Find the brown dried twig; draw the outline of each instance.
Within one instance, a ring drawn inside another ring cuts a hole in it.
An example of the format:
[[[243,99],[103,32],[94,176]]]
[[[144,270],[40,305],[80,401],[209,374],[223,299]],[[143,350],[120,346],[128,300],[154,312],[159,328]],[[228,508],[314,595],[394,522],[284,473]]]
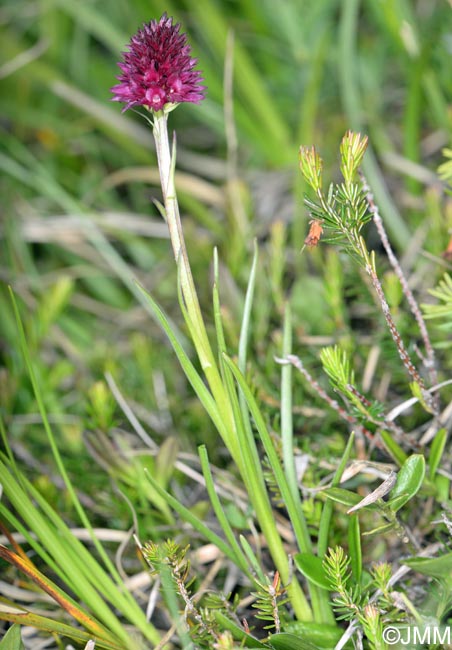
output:
[[[366,196],[368,207],[391,265],[399,280],[411,311],[418,325],[424,344],[426,355],[423,360],[429,374],[431,385],[436,385],[438,381],[435,360],[435,354],[422,313],[410,287],[400,264],[391,246],[380,214],[372,193],[364,175],[361,173],[362,186]],[[425,390],[423,383],[407,354],[404,349],[400,347],[401,339],[397,331],[386,318],[390,330],[398,348],[401,357],[410,374],[420,387]],[[439,400],[437,395],[426,400],[432,407],[433,412],[437,413],[439,409]],[[377,287],[371,274],[371,278],[380,300],[382,295],[381,285]],[[383,310],[386,317],[385,308]]]

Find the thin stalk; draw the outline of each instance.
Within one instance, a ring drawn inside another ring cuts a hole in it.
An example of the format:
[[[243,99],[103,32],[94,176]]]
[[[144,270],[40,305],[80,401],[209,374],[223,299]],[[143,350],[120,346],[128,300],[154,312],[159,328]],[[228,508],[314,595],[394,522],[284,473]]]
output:
[[[178,264],[179,280],[182,295],[191,325],[191,330],[194,335],[193,340],[199,359],[216,402],[227,426],[228,436],[224,441],[234,459],[243,474],[243,469],[235,442],[236,430],[229,403],[208,338],[199,303],[192,275],[182,229],[174,179],[175,163],[175,149],[171,154],[169,142],[167,123],[167,114],[163,112],[154,113],[153,131],[156,147],[166,218],[175,259]]]
[[[386,414],[382,415],[377,418],[373,417],[370,411],[372,404],[372,402],[365,397],[356,387],[350,384],[347,384],[346,388],[356,400],[355,405],[358,408],[364,413],[368,421],[377,425],[379,429],[384,428],[393,433],[399,440],[405,437],[406,435],[402,428],[397,425],[396,423],[389,419]]]
[[[291,364],[284,364],[281,369],[281,435],[283,456],[284,470],[289,488],[295,501],[299,500],[299,490],[296,472],[293,439],[292,393],[292,368]],[[292,328],[291,311],[289,303],[286,303],[285,312],[283,336],[283,358],[292,353]]]
[[[379,210],[369,186],[364,176],[362,174],[363,189],[366,193],[367,202],[382,243],[392,267],[400,282],[404,294],[421,333],[424,344],[427,357],[424,362],[427,368],[430,378],[431,383],[434,387],[438,382],[438,378],[435,366],[435,354],[424,319],[418,305],[410,288],[402,268],[397,258],[394,253],[388,238]]]
[[[168,113],[160,112],[154,114],[153,129],[160,177],[165,209],[165,213],[175,259],[179,266],[180,280],[182,292],[190,318],[196,326],[197,336],[195,342],[201,363],[204,369],[212,365],[212,352],[208,341],[196,291],[195,289],[182,229],[179,210],[174,181],[174,174],[175,156],[171,154],[169,142],[167,125]]]
[[[319,526],[319,532],[317,546],[317,553],[319,557],[323,558],[327,551],[329,538],[330,524],[333,512],[333,502],[331,499],[327,499],[323,508]],[[353,431],[350,436],[340,462],[331,483],[331,487],[337,487],[339,484],[351,453],[354,440],[355,437]]]
[[[377,294],[382,310],[384,316],[392,337],[396,345],[400,357],[406,369],[413,380],[419,387],[425,402],[434,413],[436,408],[432,397],[427,390],[424,382],[413,362],[405,346],[392,316],[379,279],[371,264],[366,264],[365,269],[371,280],[373,286]]]
[[[330,407],[337,412],[340,417],[356,430],[360,432],[374,444],[379,448],[381,445],[380,441],[353,416],[346,411],[336,400],[332,399],[320,385],[305,368],[301,360],[298,356],[291,354],[282,359],[277,359],[278,362],[282,364],[291,364],[301,373],[316,392]]]

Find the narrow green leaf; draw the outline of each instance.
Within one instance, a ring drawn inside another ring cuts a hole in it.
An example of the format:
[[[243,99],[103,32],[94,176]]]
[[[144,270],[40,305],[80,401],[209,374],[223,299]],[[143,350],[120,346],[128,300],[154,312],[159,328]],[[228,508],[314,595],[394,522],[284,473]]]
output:
[[[258,248],[257,241],[254,239],[254,251],[252,264],[248,281],[240,331],[238,355],[238,367],[245,376],[246,372],[247,352],[248,341],[250,336],[250,329],[251,317],[254,294],[256,279],[256,275],[258,259]],[[253,438],[252,429],[245,398],[241,392],[239,398],[241,412],[244,427],[249,438]],[[256,452],[256,462],[258,459],[258,455]]]
[[[360,496],[348,490],[342,488],[332,487],[324,490],[323,493],[331,500],[346,506],[348,507],[352,507],[358,504],[362,500]]]
[[[26,527],[14,515],[11,508],[6,508],[0,501],[0,513],[11,526],[22,534],[34,550],[51,569],[58,575],[61,582],[81,599],[95,616],[100,621],[120,639],[130,642],[126,630],[109,605],[108,600],[127,617],[151,642],[158,642],[159,636],[156,630],[146,619],[144,613],[128,590],[118,588],[95,557],[71,532],[64,522],[38,491],[25,477],[21,477],[22,485],[17,482],[4,463],[0,461],[0,478],[3,488],[14,508],[23,517]]]
[[[343,630],[335,625],[330,625],[323,623],[294,621],[289,623],[285,627],[285,631],[314,644],[316,648],[333,648],[342,636],[343,634]]]
[[[391,523],[384,524],[373,529],[369,531],[365,531],[362,533],[364,537],[365,536],[379,535],[381,536],[395,528],[395,523],[391,522]]]
[[[327,499],[323,507],[322,513],[320,521],[317,548],[318,556],[323,557],[327,551],[328,545],[329,531],[333,510],[333,499]],[[353,431],[350,435],[345,449],[338,467],[336,471],[331,484],[332,488],[336,488],[339,483],[346,465],[350,456],[354,440],[354,434]]]
[[[78,582],[73,583],[69,580],[65,580],[67,585],[75,584],[74,592],[96,613],[97,620],[89,613],[81,608],[75,600],[65,593],[63,589],[49,580],[31,564],[25,565],[18,554],[10,552],[7,548],[0,546],[0,551],[3,559],[17,567],[19,571],[25,574],[47,593],[78,622],[91,632],[104,638],[119,638],[126,644],[131,641],[125,629],[108,606],[106,602],[83,576],[78,577]],[[75,556],[71,556],[70,552],[56,541],[55,544],[61,556],[60,563],[66,564],[71,572],[71,564],[82,574],[82,569]],[[49,545],[54,537],[49,534],[48,539]],[[0,511],[4,516],[5,510],[1,507]],[[61,576],[61,571],[57,569],[57,573]],[[53,566],[52,559],[48,565]],[[122,594],[118,593],[118,601]]]
[[[244,535],[240,535],[239,538],[243,549],[253,570],[256,574],[262,584],[265,584],[265,576],[263,572],[256,556],[248,541]]]
[[[302,574],[311,582],[312,582],[319,587],[326,590],[331,590],[331,585],[326,574],[321,558],[311,553],[299,553],[294,556],[295,564]]]
[[[309,641],[300,638],[294,635],[286,633],[279,634],[271,635],[270,640],[271,647],[275,650],[317,650],[318,647]]]
[[[154,476],[157,481],[162,487],[166,488],[171,477],[174,471],[174,465],[177,459],[179,448],[177,440],[173,435],[165,439],[161,445],[155,460],[155,471]]]
[[[161,592],[167,608],[170,619],[175,622],[178,635],[180,636],[181,644],[183,650],[192,650],[192,645],[188,633],[187,627],[184,620],[180,615],[180,604],[178,600],[178,595],[173,576],[170,567],[164,564],[159,569],[159,575],[161,583]]]
[[[448,477],[438,473],[435,477],[434,482],[437,492],[437,498],[439,502],[443,501],[447,501],[449,499],[450,489],[450,480]]]
[[[406,503],[408,499],[408,497],[406,493],[401,493],[403,494],[400,494],[396,497],[388,502],[388,504],[393,512],[397,512]]]
[[[234,639],[241,642],[243,646],[252,650],[257,649],[268,650],[269,646],[262,643],[249,634],[248,634],[233,621],[218,610],[214,610],[213,614],[221,629],[228,630],[232,633]]]
[[[251,579],[253,579],[250,571],[248,562],[235,536],[223,509],[219,498],[216,491],[209,463],[206,447],[202,444],[198,449],[203,475],[206,482],[206,488],[215,513],[227,540],[234,551],[237,559],[238,565],[245,574]]]
[[[21,629],[18,624],[14,624],[6,633],[6,634],[0,643],[0,650],[25,650],[21,635]]]
[[[299,546],[304,551],[309,551],[311,547],[311,542],[304,518],[299,516],[299,508],[294,502],[285,477],[283,469],[259,407],[242,374],[234,362],[224,354],[224,359],[227,366],[231,371],[246,400],[250,412],[254,420],[277,483],[291,520]],[[282,547],[281,539],[275,525],[274,517],[271,510],[267,494],[258,494],[253,497],[260,497],[260,512],[259,523],[266,537],[276,565],[284,583],[288,578],[288,568],[287,556]],[[287,589],[293,593],[293,602],[297,609],[297,616],[303,620],[310,619],[312,614],[306,598],[297,581],[293,580]],[[254,472],[257,478],[263,472]]]
[[[437,433],[434,438],[431,445],[429,459],[429,475],[430,481],[434,479],[440,462],[443,454],[447,438],[447,431],[445,428],[441,428]]]
[[[245,476],[240,465],[238,465],[245,483],[249,489],[247,481],[252,482],[252,495],[265,491],[265,483],[261,472],[259,472],[260,460],[249,417],[242,395],[238,395],[231,370],[225,364],[224,357],[227,353],[222,321],[219,288],[218,255],[215,249],[214,254],[214,281],[213,295],[214,315],[219,355],[219,363],[223,382],[225,386],[229,400],[228,408],[232,413],[233,419],[236,429],[237,448],[240,453],[239,458],[247,469]],[[247,292],[247,305],[244,309],[244,313],[240,337],[242,363],[246,366],[246,346],[249,326],[247,322],[250,316],[252,293],[249,286]],[[253,269],[249,283],[253,283]]]
[[[402,563],[413,569],[417,572],[425,575],[441,579],[442,578],[452,578],[452,551],[440,557],[434,558],[413,557],[402,560]]]
[[[218,252],[216,247],[214,250],[214,273],[213,296],[213,309],[218,351],[219,355],[219,364],[223,376],[224,364],[222,354],[227,352],[227,351],[221,314],[221,308],[219,290],[219,273]]]
[[[174,509],[178,513],[199,532],[235,563],[239,565],[239,561],[234,552],[224,540],[216,534],[187,508],[180,503],[180,502],[161,487],[150,474],[149,472],[146,472],[146,477],[158,494],[166,500],[170,507]]]
[[[252,309],[256,278],[258,259],[258,248],[257,241],[254,239],[254,248],[253,259],[248,282],[242,319],[239,342],[238,361],[238,366],[242,373],[245,373],[246,368],[247,348],[250,332],[251,313]]]
[[[66,637],[75,641],[86,642],[93,638],[96,643],[96,648],[101,648],[105,650],[128,650],[129,646],[123,645],[120,642],[116,643],[100,639],[91,633],[87,632],[76,627],[65,624],[57,620],[49,618],[20,609],[11,607],[0,604],[0,620],[14,622],[20,625],[26,625],[51,634],[55,634]]]
[[[227,441],[229,437],[228,432],[224,424],[217,406],[214,400],[176,336],[166,316],[155,301],[141,285],[137,285],[142,293],[160,325],[166,334],[190,383],[223,439]]]
[[[425,396],[425,392],[419,383],[415,381],[410,383],[410,388],[413,395],[419,402],[422,407],[429,413],[433,413],[431,407],[427,402]]]
[[[278,456],[259,407],[242,374],[238,368],[229,357],[225,357],[225,361],[232,372],[246,400],[250,412],[253,418],[276,480],[293,525],[299,546],[304,551],[310,551],[312,546],[309,534],[304,517],[300,513],[300,506],[294,501]]]
[[[425,475],[425,460],[424,456],[417,454],[413,454],[406,460],[398,474],[396,484],[394,488],[391,492],[391,498],[388,504],[390,508],[396,512],[416,494],[422,485]]]
[[[359,518],[357,514],[355,514],[350,516],[349,528],[348,529],[349,553],[353,577],[356,583],[360,583],[362,574],[362,555],[360,531]]]
[[[292,393],[292,379],[293,369],[291,364],[283,364],[281,367],[281,436],[284,470],[287,480],[288,486],[296,503],[300,501],[300,492],[296,473],[293,437]],[[292,353],[292,322],[291,311],[289,301],[285,306],[284,319],[283,340],[282,357],[284,358]]]
[[[408,456],[393,438],[389,432],[385,431],[381,431],[380,435],[384,445],[388,451],[400,467],[405,462]]]

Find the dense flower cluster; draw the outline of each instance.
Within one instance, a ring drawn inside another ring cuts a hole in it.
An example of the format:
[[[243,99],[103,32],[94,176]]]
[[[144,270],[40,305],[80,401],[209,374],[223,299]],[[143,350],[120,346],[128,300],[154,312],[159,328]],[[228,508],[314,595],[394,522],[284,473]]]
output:
[[[123,111],[134,106],[143,105],[154,111],[161,111],[165,106],[186,102],[199,103],[204,97],[205,88],[202,84],[201,72],[193,69],[197,63],[197,59],[191,56],[191,46],[187,44],[187,35],[179,32],[180,23],[174,24],[165,12],[158,22],[154,20],[146,24],[132,37],[124,56],[124,61],[118,64],[122,71],[118,78],[120,83],[110,89],[114,95],[113,100],[126,103]]]

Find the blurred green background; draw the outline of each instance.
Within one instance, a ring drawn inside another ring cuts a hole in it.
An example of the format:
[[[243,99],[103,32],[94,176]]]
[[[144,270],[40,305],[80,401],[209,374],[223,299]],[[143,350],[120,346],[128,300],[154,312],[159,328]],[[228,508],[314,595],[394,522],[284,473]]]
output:
[[[364,167],[396,247],[416,274],[415,288],[425,292],[449,263],[442,259],[452,223],[451,211],[435,173],[442,159],[441,148],[450,144],[452,121],[452,27],[451,4],[443,0],[279,0],[191,1],[123,0],[4,0],[0,6],[1,78],[1,222],[2,284],[0,301],[2,340],[1,403],[15,451],[36,469],[48,456],[33,396],[17,346],[17,335],[6,287],[10,283],[19,299],[30,346],[47,402],[70,471],[76,473],[88,459],[84,431],[118,432],[127,439],[130,426],[101,383],[109,372],[155,441],[172,435],[187,452],[205,440],[220,460],[222,453],[159,328],[141,304],[134,278],[143,284],[183,330],[175,293],[176,273],[165,226],[152,201],[160,197],[151,128],[140,116],[109,101],[125,43],[141,24],[167,11],[186,30],[208,87],[207,99],[200,106],[182,105],[170,116],[170,125],[177,133],[179,194],[190,258],[208,321],[211,308],[211,265],[213,246],[218,246],[221,263],[222,295],[226,332],[232,351],[236,349],[243,296],[251,260],[253,237],[257,237],[262,251],[253,326],[251,382],[270,414],[277,413],[279,372],[272,358],[279,349],[282,306],[289,289],[293,295],[297,345],[316,355],[319,344],[341,340],[350,346],[351,326],[357,327],[365,346],[369,347],[371,297],[348,315],[344,307],[357,298],[356,272],[328,249],[299,254],[308,226],[297,156],[300,144],[315,144],[325,157],[327,179],[338,177],[338,143],[348,127],[368,133],[372,145]],[[389,296],[396,309],[402,297],[388,275]],[[385,352],[386,334],[370,333]],[[98,455],[111,453],[98,441]],[[298,386],[297,405],[305,398]],[[89,486],[102,478],[89,476]]]

